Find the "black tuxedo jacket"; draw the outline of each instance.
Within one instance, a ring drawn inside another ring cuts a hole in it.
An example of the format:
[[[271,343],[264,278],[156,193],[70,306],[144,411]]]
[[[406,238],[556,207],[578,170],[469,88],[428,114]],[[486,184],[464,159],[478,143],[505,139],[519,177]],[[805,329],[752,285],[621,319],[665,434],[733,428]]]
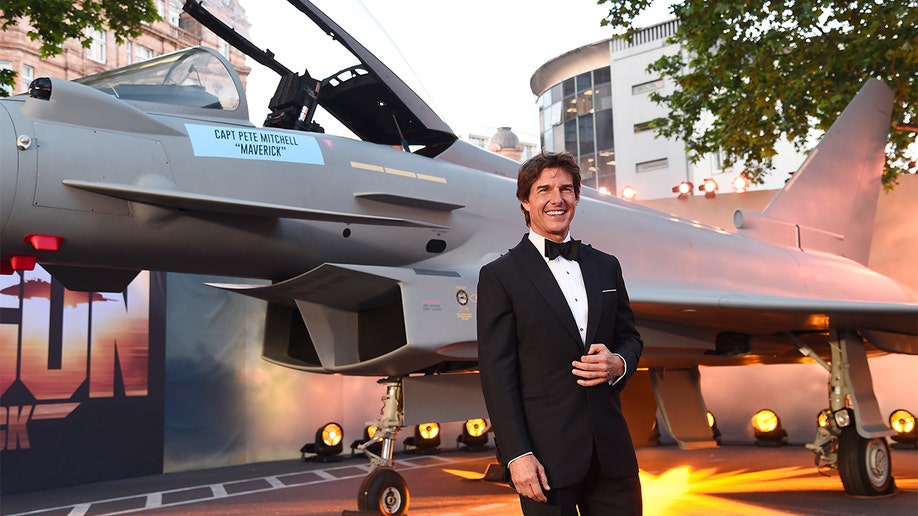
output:
[[[632,442],[622,413],[619,394],[627,382],[627,377],[612,385],[581,387],[572,371],[572,362],[581,358],[591,343],[602,343],[626,360],[626,377],[636,372],[643,345],[635,325],[619,262],[615,257],[582,244],[579,262],[588,298],[588,323],[584,345],[569,306],[542,254],[525,235],[523,240],[506,254],[481,268],[478,286],[478,354],[483,391],[502,463],[531,451],[545,468],[551,487],[565,487],[575,484],[585,477],[591,461],[594,445],[606,476],[614,478],[636,475],[638,471]]]

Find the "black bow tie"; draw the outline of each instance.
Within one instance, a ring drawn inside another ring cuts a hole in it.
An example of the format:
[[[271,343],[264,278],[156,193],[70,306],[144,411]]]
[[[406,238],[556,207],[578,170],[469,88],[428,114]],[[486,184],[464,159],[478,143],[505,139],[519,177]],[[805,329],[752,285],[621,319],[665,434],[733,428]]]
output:
[[[560,244],[545,238],[545,255],[550,261],[562,255],[565,259],[572,260],[577,260],[580,244],[580,240],[570,240]]]

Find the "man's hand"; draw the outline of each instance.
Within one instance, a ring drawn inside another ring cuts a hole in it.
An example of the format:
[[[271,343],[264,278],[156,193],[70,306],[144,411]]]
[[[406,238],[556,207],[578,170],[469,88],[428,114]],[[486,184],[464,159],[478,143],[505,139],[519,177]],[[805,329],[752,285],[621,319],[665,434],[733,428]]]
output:
[[[550,490],[544,468],[534,455],[530,454],[518,458],[512,461],[509,466],[512,481],[513,485],[519,494],[526,497],[542,503],[546,502],[547,498],[544,492]]]
[[[624,362],[621,357],[610,352],[604,344],[598,343],[592,343],[586,355],[582,356],[580,361],[572,361],[573,368],[572,374],[581,378],[576,382],[582,386],[594,386],[609,382],[618,378],[624,373]]]

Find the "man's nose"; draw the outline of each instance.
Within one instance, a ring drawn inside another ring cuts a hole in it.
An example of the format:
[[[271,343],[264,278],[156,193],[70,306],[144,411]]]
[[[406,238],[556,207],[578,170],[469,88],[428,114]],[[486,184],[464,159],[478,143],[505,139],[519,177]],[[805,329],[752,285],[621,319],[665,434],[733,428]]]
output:
[[[559,204],[563,201],[563,197],[561,194],[560,190],[556,189],[554,189],[550,191],[550,197],[549,201],[554,204]]]

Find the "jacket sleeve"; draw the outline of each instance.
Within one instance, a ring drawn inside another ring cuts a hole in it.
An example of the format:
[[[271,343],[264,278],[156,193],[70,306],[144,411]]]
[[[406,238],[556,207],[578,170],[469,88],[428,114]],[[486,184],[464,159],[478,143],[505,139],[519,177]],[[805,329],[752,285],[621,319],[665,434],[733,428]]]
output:
[[[618,278],[619,292],[614,333],[614,342],[612,351],[622,356],[626,363],[626,377],[615,384],[615,388],[620,390],[624,388],[628,380],[637,370],[643,347],[643,343],[636,326],[634,314],[632,310],[622,274],[620,264],[616,263],[618,271]]]
[[[477,313],[478,355],[482,388],[490,419],[498,443],[500,460],[505,467],[510,460],[533,450],[531,445],[524,418],[519,379],[516,322],[511,298],[492,268],[486,265],[481,270],[479,275]]]

